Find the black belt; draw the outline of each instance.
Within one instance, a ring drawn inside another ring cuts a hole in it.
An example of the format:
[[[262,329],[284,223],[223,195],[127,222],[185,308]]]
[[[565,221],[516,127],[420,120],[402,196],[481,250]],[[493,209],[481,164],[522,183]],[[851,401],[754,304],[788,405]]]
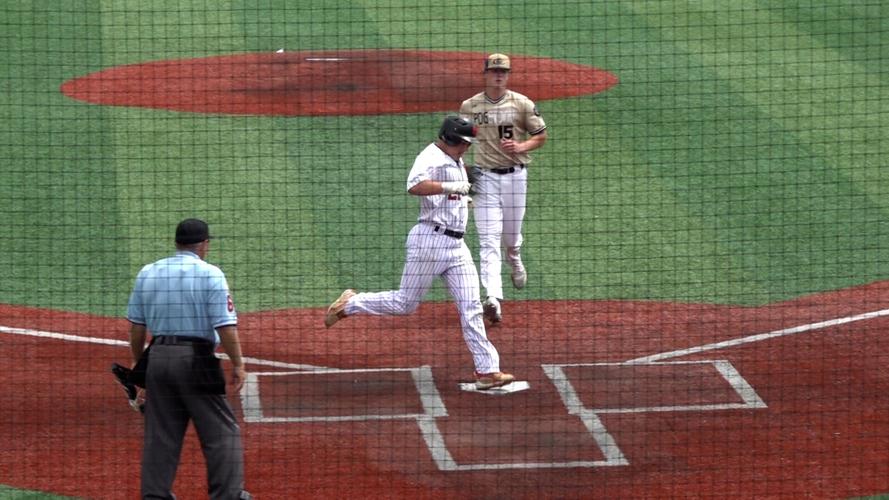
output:
[[[517,164],[519,165],[509,167],[499,168],[490,168],[490,172],[502,175],[513,173],[517,171],[525,168],[526,164]]]
[[[167,335],[159,336],[153,338],[153,344],[166,345],[181,345],[185,346],[206,345],[212,344],[211,341],[198,337]]]
[[[447,236],[457,239],[462,239],[464,235],[464,232],[460,232],[447,229],[439,225],[434,225],[433,227],[435,232],[439,232]]]

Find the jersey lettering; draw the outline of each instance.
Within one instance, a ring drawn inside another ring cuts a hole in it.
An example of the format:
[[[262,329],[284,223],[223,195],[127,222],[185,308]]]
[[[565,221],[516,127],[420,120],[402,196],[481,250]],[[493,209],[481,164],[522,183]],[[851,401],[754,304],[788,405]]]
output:
[[[459,113],[479,127],[477,138],[479,143],[472,149],[471,155],[473,163],[486,168],[504,167],[521,163],[530,163],[531,159],[527,153],[508,152],[502,149],[500,140],[525,140],[531,132],[540,133],[546,129],[546,125],[533,101],[522,95],[508,90],[505,95],[496,102],[492,102],[483,91],[462,102]]]

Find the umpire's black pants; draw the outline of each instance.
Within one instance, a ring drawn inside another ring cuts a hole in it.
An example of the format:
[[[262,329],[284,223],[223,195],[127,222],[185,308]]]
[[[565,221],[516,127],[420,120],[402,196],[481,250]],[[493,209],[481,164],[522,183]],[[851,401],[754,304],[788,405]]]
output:
[[[173,499],[172,488],[179,462],[182,445],[189,420],[194,422],[206,462],[209,496],[213,499],[237,499],[244,487],[243,448],[238,424],[224,395],[201,393],[195,382],[195,367],[198,360],[192,345],[156,345],[151,346],[146,381],[145,433],[141,477],[141,492],[144,499]]]

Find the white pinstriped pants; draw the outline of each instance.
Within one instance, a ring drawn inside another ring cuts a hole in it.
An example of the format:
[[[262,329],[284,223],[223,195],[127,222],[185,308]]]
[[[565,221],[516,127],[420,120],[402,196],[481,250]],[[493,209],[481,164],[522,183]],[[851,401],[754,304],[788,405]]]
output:
[[[415,311],[437,276],[442,277],[450,294],[455,300],[459,313],[464,340],[472,355],[477,373],[491,373],[499,371],[499,353],[487,337],[483,320],[478,275],[470,252],[463,239],[458,239],[435,232],[431,224],[419,223],[411,229],[406,242],[407,256],[399,290],[371,293],[359,293],[350,299],[345,308],[346,315],[360,314],[383,315],[407,315]]]
[[[506,248],[508,259],[510,252],[519,250],[523,242],[522,229],[526,206],[528,171],[527,167],[510,174],[498,174],[476,168],[476,180],[474,184],[475,193],[473,197],[475,221],[480,243],[479,253],[481,282],[486,291],[486,295],[502,300],[504,296],[501,273],[502,265],[501,246]]]

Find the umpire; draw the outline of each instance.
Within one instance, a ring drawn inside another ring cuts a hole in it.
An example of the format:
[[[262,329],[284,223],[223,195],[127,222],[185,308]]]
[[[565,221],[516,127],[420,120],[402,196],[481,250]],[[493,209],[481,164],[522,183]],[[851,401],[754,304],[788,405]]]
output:
[[[243,448],[238,424],[225,395],[225,381],[220,362],[213,352],[220,341],[232,364],[231,384],[235,392],[240,390],[246,377],[237,330],[237,317],[226,279],[221,269],[204,261],[210,244],[209,226],[200,219],[187,219],[178,224],[175,235],[176,254],[141,268],[128,303],[127,317],[130,322],[130,341],[134,363],[143,355],[147,356],[145,429],[141,476],[141,494],[144,499],[175,499],[172,490],[185,433],[190,419],[194,422],[206,462],[209,496],[213,499],[249,499],[250,495],[244,489]],[[145,349],[146,332],[152,335],[150,347]]]

